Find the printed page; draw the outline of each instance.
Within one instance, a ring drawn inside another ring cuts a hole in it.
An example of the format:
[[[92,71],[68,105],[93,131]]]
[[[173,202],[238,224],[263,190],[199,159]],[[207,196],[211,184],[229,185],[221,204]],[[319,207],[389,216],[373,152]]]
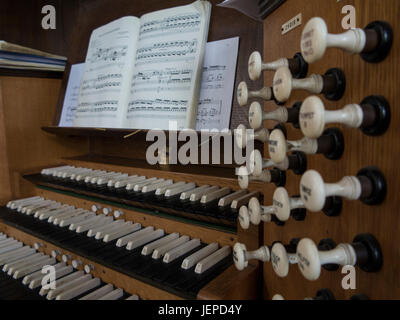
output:
[[[139,32],[140,20],[135,17],[123,17],[93,31],[90,41],[85,64],[85,69],[80,91],[79,101],[73,126],[86,127],[121,128],[126,111],[137,47],[137,41]]]
[[[206,1],[197,1],[190,5],[163,10],[148,14],[141,17],[140,33],[130,97],[128,106],[126,126],[130,128],[147,129],[168,129],[170,119],[177,121],[177,129],[195,128],[197,109],[199,98],[202,65],[207,38],[211,7],[210,3]]]
[[[80,88],[81,83],[85,64],[81,63],[82,64],[76,64],[71,66],[71,68],[64,100],[63,107],[60,119],[59,126],[62,127],[73,127],[74,123],[75,113],[78,103]]]
[[[207,43],[204,61],[202,81],[198,111],[196,130],[209,129],[217,129],[221,131],[225,129],[229,129],[232,106],[239,44],[239,37],[211,42]]]

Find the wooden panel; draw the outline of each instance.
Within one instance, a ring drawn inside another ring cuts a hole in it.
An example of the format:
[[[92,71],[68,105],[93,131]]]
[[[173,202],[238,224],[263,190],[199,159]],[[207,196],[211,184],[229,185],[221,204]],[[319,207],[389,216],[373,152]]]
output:
[[[76,24],[79,0],[71,0],[67,1],[59,0],[27,0],[23,1],[5,0],[0,1],[0,39],[13,43],[56,54],[65,56],[68,49],[72,50],[70,42],[72,34],[70,32]],[[53,5],[56,10],[56,30],[44,30],[41,25],[42,19],[45,15],[41,13],[42,7],[46,5]]]
[[[43,166],[47,166],[60,157],[82,154],[88,150],[87,140],[80,138],[71,139],[55,137],[40,130],[41,126],[50,123],[53,109],[56,103],[60,86],[62,80],[16,77],[0,77],[1,94],[0,107],[0,126],[2,139],[1,144],[2,156],[7,158],[1,165],[2,176],[6,177],[8,169],[9,180],[0,188],[5,194],[0,194],[0,202],[6,201],[11,197],[19,197],[29,190],[28,185],[21,185],[21,172],[29,172]]]
[[[115,287],[124,289],[127,292],[131,294],[137,294],[141,299],[148,300],[180,300],[183,299],[170,293],[157,288],[123,274],[75,254],[75,253],[62,249],[48,242],[42,240],[10,226],[0,223],[0,231],[24,243],[24,244],[32,246],[36,243],[41,243],[44,245],[38,250],[50,256],[53,250],[58,250],[63,254],[71,255],[71,260],[82,260],[82,265],[78,267],[78,270],[82,270],[86,264],[95,266],[91,274],[95,277],[101,278],[104,282],[113,284]],[[57,260],[61,261],[61,257],[58,255]]]
[[[375,1],[371,0],[350,0],[346,2],[311,0],[288,1],[264,21],[264,61],[271,61],[281,57],[291,57],[300,50],[300,36],[305,23],[314,16],[319,16],[325,19],[330,33],[341,33],[342,7],[346,4],[354,4],[357,14],[357,27],[364,27],[373,20],[386,20],[392,25],[395,36],[393,49],[390,55],[384,62],[377,64],[366,63],[357,55],[349,55],[337,49],[328,49],[324,58],[310,67],[309,73],[324,73],[328,68],[339,67],[345,71],[347,78],[347,88],[344,98],[337,102],[324,100],[329,109],[336,109],[350,103],[360,103],[366,96],[376,94],[383,95],[391,102],[392,122],[389,131],[381,137],[369,137],[362,134],[360,130],[341,127],[345,137],[346,149],[343,158],[337,161],[330,161],[321,156],[309,156],[309,168],[319,171],[327,182],[336,182],[346,175],[355,175],[361,168],[372,165],[379,167],[386,176],[388,184],[388,193],[386,201],[381,206],[369,207],[358,201],[344,201],[342,216],[330,219],[321,213],[309,213],[305,222],[290,221],[283,227],[278,227],[273,224],[265,224],[264,243],[269,245],[278,240],[287,243],[293,238],[309,237],[318,243],[322,238],[332,238],[336,243],[351,242],[356,234],[370,232],[378,239],[382,247],[384,258],[383,269],[377,273],[366,273],[357,268],[357,290],[342,290],[341,283],[343,276],[340,272],[330,272],[323,270],[319,280],[311,282],[302,277],[297,266],[292,266],[288,277],[280,280],[273,271],[270,263],[264,264],[264,297],[268,299],[277,293],[281,294],[287,299],[302,299],[306,297],[313,297],[318,289],[329,288],[333,291],[337,299],[346,299],[357,293],[367,294],[371,299],[398,299],[400,295],[400,272],[398,244],[400,240],[397,211],[399,205],[397,193],[400,187],[400,169],[396,162],[400,155],[400,147],[398,140],[400,129],[398,125],[400,118],[398,82],[400,73],[399,55],[400,56],[399,26],[400,3],[396,0]],[[303,15],[303,25],[281,37],[281,25],[300,13]],[[288,172],[288,190],[291,195],[299,195],[299,177]],[[300,130],[295,130],[291,125],[287,125],[289,140],[295,140],[302,137]],[[296,92],[288,102],[288,106],[308,96],[306,92]],[[274,188],[265,188],[265,203],[270,205]],[[269,87],[272,83],[273,72],[266,72],[264,81]],[[266,103],[265,110],[275,109],[274,103]],[[266,123],[265,126],[271,128],[274,123]]]
[[[250,265],[243,272],[239,272],[233,265],[229,268],[200,291],[197,298],[201,300],[250,300],[259,298],[255,289],[259,280],[257,267]],[[233,282],[232,279],[236,279]]]

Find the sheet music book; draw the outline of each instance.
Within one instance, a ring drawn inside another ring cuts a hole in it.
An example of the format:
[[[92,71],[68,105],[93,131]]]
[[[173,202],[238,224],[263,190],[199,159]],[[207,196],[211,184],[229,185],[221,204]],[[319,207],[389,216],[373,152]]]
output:
[[[210,129],[217,129],[221,131],[225,129],[229,129],[231,116],[236,69],[238,53],[239,37],[215,41],[207,43],[203,65],[203,71],[196,125],[196,130]],[[73,127],[75,113],[78,103],[79,90],[81,84],[84,67],[84,63],[72,65],[65,95],[59,126],[64,127]]]
[[[192,4],[154,12],[144,15],[140,18],[130,16],[121,18],[93,31],[90,39],[74,122],[74,126],[85,127],[152,129],[168,129],[169,120],[177,121],[178,129],[195,128],[201,81],[202,66],[207,38],[211,11],[211,4],[207,1],[198,0]]]

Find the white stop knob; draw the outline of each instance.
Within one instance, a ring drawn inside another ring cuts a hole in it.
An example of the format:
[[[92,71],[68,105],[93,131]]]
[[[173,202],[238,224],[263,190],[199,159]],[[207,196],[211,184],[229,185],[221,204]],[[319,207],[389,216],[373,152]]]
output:
[[[279,277],[283,278],[287,276],[289,271],[289,265],[290,265],[287,251],[285,247],[280,243],[275,243],[271,249],[271,261],[273,268],[275,272]]]
[[[273,92],[275,97],[278,101],[283,102],[287,101],[290,97],[293,87],[292,88],[293,80],[292,75],[288,67],[282,67],[277,70],[274,77],[273,82]]]
[[[89,272],[90,274],[93,269],[94,271],[94,266],[91,264],[87,265],[85,265],[84,268],[85,273],[89,274]]]
[[[305,99],[301,107],[299,118],[300,127],[305,136],[311,138],[318,138],[323,134],[326,124],[335,122],[340,123],[352,128],[357,128],[361,126],[364,117],[362,107],[356,104],[346,105],[342,110],[326,111],[323,103],[320,97],[312,96]]]
[[[319,60],[324,56],[325,52],[328,47],[335,47],[343,49],[350,53],[361,53],[365,47],[366,41],[366,37],[365,32],[361,29],[352,29],[344,33],[338,35],[328,34],[328,30],[325,22],[322,18],[316,17],[308,21],[308,22],[303,30],[301,40],[301,48],[302,54],[306,62],[313,63]]]
[[[339,196],[344,197],[350,200],[357,200],[361,195],[361,182],[355,177],[344,177],[340,182],[333,184],[326,184],[319,173],[314,170],[308,170],[302,177],[300,183],[300,192],[301,198],[305,206],[309,211],[316,212],[320,211],[324,208],[327,197],[334,196]]]
[[[247,104],[249,97],[249,93],[248,88],[246,82],[240,82],[238,86],[237,92],[237,96],[238,102],[240,106],[244,106]]]
[[[110,207],[106,208],[103,208],[103,214],[106,215],[110,214],[112,212],[112,208],[108,208]]]
[[[239,211],[239,221],[241,228],[245,230],[249,229],[250,223],[250,217],[248,209],[246,206],[242,206]]]
[[[236,268],[240,271],[244,270],[248,265],[248,262],[245,256],[246,250],[247,250],[245,245],[240,243],[236,243],[234,246],[233,251],[233,257]]]
[[[255,101],[250,105],[249,112],[249,121],[251,128],[256,129],[262,127],[263,123],[263,117],[264,111],[260,103]]]
[[[271,132],[268,143],[268,148],[270,156],[273,162],[277,163],[281,163],[284,162],[288,151],[287,145],[286,138],[284,134],[281,130],[277,129],[276,129]]]
[[[286,189],[282,187],[280,187],[275,190],[273,197],[273,204],[275,208],[276,215],[279,220],[284,222],[289,220],[292,208],[291,207],[291,200]]]
[[[80,260],[73,260],[72,263],[73,268],[77,269],[78,267],[82,265],[82,261]]]
[[[262,69],[263,61],[261,55],[257,50],[250,55],[248,66],[248,71],[250,79],[254,81],[259,79],[263,70]]]
[[[101,206],[97,205],[92,205],[91,210],[93,211],[91,212],[97,213],[97,211],[101,209]]]
[[[115,210],[114,213],[114,217],[117,219],[125,214],[123,212],[122,210]]]
[[[62,261],[66,263],[70,260],[71,260],[71,256],[69,254],[66,254],[62,255]]]

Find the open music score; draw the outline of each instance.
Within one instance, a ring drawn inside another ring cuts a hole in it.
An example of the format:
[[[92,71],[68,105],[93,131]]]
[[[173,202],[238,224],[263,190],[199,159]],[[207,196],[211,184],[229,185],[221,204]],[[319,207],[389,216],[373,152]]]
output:
[[[130,16],[121,18],[94,30],[91,35],[79,97],[73,126],[103,128],[168,129],[170,120],[176,120],[178,129],[195,129],[198,101],[200,92],[202,64],[208,32],[211,8],[210,2],[197,1],[189,5],[153,12],[138,18]],[[176,108],[171,108],[165,101],[173,103],[178,101],[187,103]],[[149,108],[137,107],[138,101],[145,101],[153,106]]]

